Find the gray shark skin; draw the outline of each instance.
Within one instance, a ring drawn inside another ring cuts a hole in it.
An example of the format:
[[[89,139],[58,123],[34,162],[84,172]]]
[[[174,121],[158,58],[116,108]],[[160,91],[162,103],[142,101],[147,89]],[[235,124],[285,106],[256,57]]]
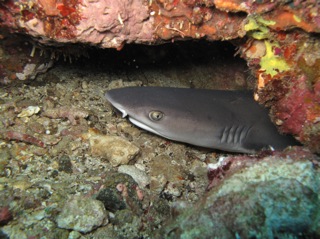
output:
[[[123,117],[127,116],[132,123],[139,127],[168,139],[202,147],[217,149],[225,151],[243,153],[255,153],[263,149],[268,149],[271,147],[276,150],[282,150],[288,146],[297,144],[293,137],[280,134],[275,126],[271,121],[268,114],[268,110],[259,105],[253,98],[252,92],[246,91],[228,91],[199,89],[179,88],[157,87],[128,87],[108,91],[105,96],[110,103],[116,108],[123,113]]]

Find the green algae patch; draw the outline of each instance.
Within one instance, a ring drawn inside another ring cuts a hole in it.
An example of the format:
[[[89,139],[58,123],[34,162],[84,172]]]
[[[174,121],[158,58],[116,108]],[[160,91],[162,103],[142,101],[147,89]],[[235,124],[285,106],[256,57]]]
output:
[[[272,43],[266,40],[265,43],[266,51],[265,55],[261,58],[260,63],[261,69],[265,71],[266,74],[270,74],[271,76],[272,77],[279,73],[279,72],[288,71],[290,68],[286,61],[282,58],[281,57],[274,54],[273,49],[274,46],[278,46],[278,44],[276,43]]]
[[[260,16],[251,16],[253,17],[249,17],[248,22],[244,27],[244,29],[251,37],[255,39],[260,40],[268,38],[270,32],[268,26],[274,25],[277,22],[270,20],[266,20],[264,19]]]

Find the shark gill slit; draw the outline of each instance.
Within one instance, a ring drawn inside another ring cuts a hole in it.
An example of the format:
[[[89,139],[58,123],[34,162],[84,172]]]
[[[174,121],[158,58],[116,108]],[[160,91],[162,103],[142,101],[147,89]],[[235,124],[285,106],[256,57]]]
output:
[[[231,142],[232,144],[234,140],[233,140],[235,135],[235,133],[234,135],[235,130],[234,126],[231,126],[229,131],[227,139],[227,143],[231,144]]]
[[[242,125],[242,126],[237,125],[235,126],[227,126],[223,128],[220,138],[220,143],[236,144],[240,144],[246,137],[252,127],[253,126],[247,127]]]
[[[253,126],[252,125],[249,127],[244,126],[241,132],[240,139],[239,143],[240,143],[245,139],[246,139],[247,136],[249,132]]]
[[[237,142],[240,144],[241,143],[243,139],[245,139],[249,129],[247,127],[243,125],[239,127],[239,132],[237,132]]]
[[[220,143],[225,143],[227,139],[229,133],[230,127],[226,126],[225,126],[222,131],[222,133],[220,137]]]
[[[236,126],[235,132],[233,138],[233,144],[235,144],[239,143],[240,135],[241,132],[243,127],[242,127],[238,125],[239,126]]]

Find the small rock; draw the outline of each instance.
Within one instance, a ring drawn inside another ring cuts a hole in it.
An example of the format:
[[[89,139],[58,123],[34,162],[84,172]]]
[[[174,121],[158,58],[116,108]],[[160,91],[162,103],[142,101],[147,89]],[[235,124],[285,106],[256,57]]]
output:
[[[66,155],[62,155],[64,156],[60,157],[58,161],[59,167],[58,166],[59,171],[63,171],[67,173],[71,173],[73,172],[72,168],[72,164],[70,158]]]
[[[29,122],[28,126],[30,130],[36,133],[40,134],[44,134],[45,132],[45,127],[43,125],[36,121],[29,121]]]
[[[109,90],[114,89],[126,87],[142,86],[142,82],[137,80],[138,81],[124,81],[121,79],[117,80],[114,80],[110,82],[108,88]]]
[[[59,228],[70,229],[84,233],[87,233],[100,226],[104,225],[108,223],[107,216],[107,212],[104,207],[102,202],[94,199],[88,198],[78,197],[74,197],[69,201],[65,204],[61,211],[61,213],[57,216],[56,221]]]
[[[122,198],[120,194],[116,189],[115,187],[113,188],[106,188],[101,190],[98,194],[96,199],[102,202],[107,210],[110,210],[111,212],[115,212],[118,210],[122,210],[126,208],[126,205]]]
[[[144,188],[148,185],[150,184],[150,177],[143,171],[139,169],[133,165],[122,165],[118,167],[118,172],[130,175],[135,181],[139,186],[140,188]]]
[[[126,122],[122,122],[117,124],[117,128],[119,131],[134,137],[134,138],[138,138],[141,134],[141,130],[140,130],[136,127],[135,127],[131,124],[129,122],[125,121]]]
[[[4,233],[5,232],[0,231],[0,238],[3,239],[10,239],[9,236]]]
[[[159,155],[155,157],[150,165],[150,175],[152,179],[150,186],[151,189],[160,192],[165,192],[169,197],[181,195],[183,188],[183,184],[185,181],[180,179],[185,179],[186,177],[185,173],[181,165],[175,163],[169,156],[165,155]],[[170,185],[166,183],[170,181]]]
[[[10,156],[11,158],[9,150],[5,148],[0,148],[0,176],[4,176],[6,173],[6,168],[10,161]]]
[[[181,188],[176,186],[174,183],[170,182],[168,182],[163,192],[165,194],[170,197],[179,197],[182,193]]]
[[[155,177],[151,177],[150,188],[152,191],[158,194],[162,193],[168,181],[167,180],[164,175],[159,175]]]
[[[112,224],[117,225],[125,224],[129,224],[133,221],[135,216],[131,210],[129,209],[123,209],[125,210],[120,210],[116,212],[115,213],[115,217],[112,222]]]
[[[17,78],[20,80],[25,80],[29,78],[29,76],[31,76],[33,74],[36,69],[36,64],[26,64],[24,68],[22,73],[16,73]]]
[[[20,226],[20,225],[6,225],[8,226],[3,226],[1,229],[0,238],[11,239],[28,239],[27,235],[25,231],[26,230],[21,229]]]
[[[76,231],[73,231],[69,233],[68,239],[77,239],[82,238],[82,234]]]
[[[91,238],[102,239],[112,239],[119,238],[119,235],[118,228],[115,230],[113,225],[112,224],[108,224],[107,226],[99,228],[93,232],[91,234]]]
[[[19,189],[23,191],[27,190],[29,188],[33,185],[30,181],[24,178],[20,179],[18,179],[12,182],[12,184],[10,186],[14,189]]]
[[[88,83],[86,81],[82,81],[81,85],[82,89],[87,89],[88,87]]]
[[[29,117],[33,115],[38,113],[40,111],[40,107],[38,106],[28,106],[28,107],[22,110],[20,114],[16,115],[20,118],[23,117]]]
[[[142,211],[142,207],[141,200],[138,196],[137,189],[137,184],[131,176],[127,174],[119,173],[110,173],[108,178],[105,182],[102,189],[98,192],[96,199],[102,202],[107,210],[114,213],[120,210],[129,209],[133,211],[137,215],[141,215]]]
[[[126,164],[136,156],[140,151],[138,147],[126,140],[121,137],[117,136],[101,135],[95,135],[90,138],[91,153],[95,156],[100,156],[107,159],[114,167],[119,165]]]

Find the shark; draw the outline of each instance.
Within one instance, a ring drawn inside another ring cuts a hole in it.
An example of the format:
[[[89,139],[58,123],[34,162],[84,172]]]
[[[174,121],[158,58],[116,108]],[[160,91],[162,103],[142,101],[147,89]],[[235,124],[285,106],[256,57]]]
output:
[[[105,96],[108,101],[135,125],[150,132],[171,140],[185,143],[206,148],[215,149],[229,152],[253,154],[265,149],[282,150],[291,145],[296,145],[297,141],[290,135],[285,135],[278,132],[277,128],[272,122],[269,116],[269,111],[253,99],[253,94],[249,91],[213,90],[205,89],[162,87],[126,87],[107,91]]]

